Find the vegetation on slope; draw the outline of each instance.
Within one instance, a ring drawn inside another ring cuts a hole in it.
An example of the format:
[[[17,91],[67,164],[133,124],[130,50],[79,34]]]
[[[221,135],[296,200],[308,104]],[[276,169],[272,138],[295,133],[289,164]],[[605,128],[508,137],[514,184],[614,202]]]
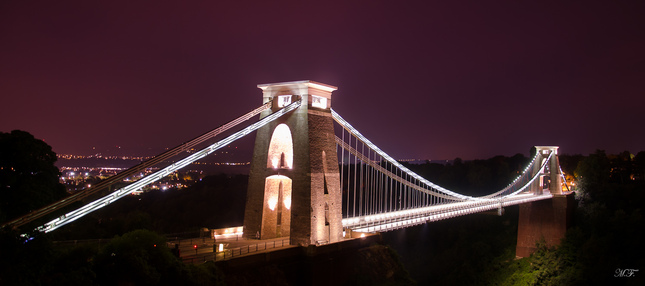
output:
[[[401,254],[404,263],[419,284],[450,285],[643,285],[645,276],[637,270],[643,271],[645,265],[643,241],[645,241],[645,224],[642,207],[645,200],[645,151],[634,156],[627,152],[616,155],[608,155],[601,150],[587,156],[560,156],[561,164],[565,173],[574,174],[578,185],[577,196],[578,206],[575,216],[575,226],[568,230],[559,248],[549,248],[543,243],[538,243],[538,250],[531,257],[515,260],[515,248],[517,236],[517,207],[507,208],[505,216],[500,217],[483,214],[471,215],[385,234],[386,241]],[[466,164],[480,164],[479,170],[485,163],[505,162],[499,158]],[[453,172],[454,164],[435,168],[447,173]],[[468,167],[458,166],[465,175],[471,172]]]

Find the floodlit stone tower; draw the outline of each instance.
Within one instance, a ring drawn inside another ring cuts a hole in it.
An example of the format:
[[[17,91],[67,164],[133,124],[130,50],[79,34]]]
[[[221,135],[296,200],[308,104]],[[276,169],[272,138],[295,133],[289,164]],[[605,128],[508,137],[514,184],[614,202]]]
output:
[[[263,103],[273,100],[273,107],[259,115],[262,118],[297,100],[301,100],[301,106],[295,110],[268,124],[258,130],[250,170],[244,224],[244,234],[248,239],[257,237],[264,239],[290,236],[291,244],[306,245],[336,242],[342,239],[342,199],[340,187],[340,180],[333,122],[330,109],[331,105],[331,94],[337,87],[311,81],[299,81],[257,85],[263,92]]]
[[[545,174],[533,183],[530,187],[531,192],[537,195],[541,194],[547,185],[551,194],[558,195],[562,195],[562,179],[559,166],[558,151],[559,147],[555,146],[535,146],[539,161],[533,165],[533,173],[538,172],[541,166],[543,161],[549,159],[549,156],[553,153],[547,166]]]
[[[520,211],[518,225],[518,235],[516,249],[516,256],[521,257],[529,257],[536,249],[536,243],[543,238],[548,246],[558,246],[562,238],[564,238],[566,231],[571,224],[575,205],[574,194],[564,194],[562,191],[562,181],[557,154],[559,147],[549,146],[536,146],[539,161],[534,166],[534,171],[538,171],[543,161],[548,159],[550,154],[554,153],[547,165],[547,172],[537,180],[530,187],[530,191],[537,195],[541,195],[544,191],[547,184],[549,192],[554,196],[550,199],[536,201],[520,204]]]

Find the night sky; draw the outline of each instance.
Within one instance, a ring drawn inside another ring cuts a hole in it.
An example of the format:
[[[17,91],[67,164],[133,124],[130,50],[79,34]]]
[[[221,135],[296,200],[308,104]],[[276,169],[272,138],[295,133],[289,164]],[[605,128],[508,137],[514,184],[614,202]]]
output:
[[[564,154],[587,154],[602,148],[609,153],[645,151],[645,1],[633,1],[461,1],[177,1],[8,1],[0,2],[0,132],[22,129],[49,143],[57,153],[85,155],[121,146],[125,153],[153,155],[167,147],[172,147],[226,122],[260,105],[262,95],[256,84],[310,79],[340,87],[333,95],[332,107],[380,148],[397,158],[452,159],[481,159],[499,155],[528,154],[531,145],[559,145]]]

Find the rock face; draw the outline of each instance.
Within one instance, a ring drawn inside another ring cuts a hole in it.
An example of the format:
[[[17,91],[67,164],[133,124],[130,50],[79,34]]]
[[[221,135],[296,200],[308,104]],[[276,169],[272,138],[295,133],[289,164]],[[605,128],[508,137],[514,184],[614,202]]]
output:
[[[280,254],[274,253],[269,253],[261,259],[246,263],[233,260],[217,262],[218,267],[222,270],[225,276],[225,280],[228,285],[414,285],[406,270],[399,260],[397,255],[390,247],[374,243],[368,246],[360,247],[331,245],[321,246],[298,247],[289,249]]]

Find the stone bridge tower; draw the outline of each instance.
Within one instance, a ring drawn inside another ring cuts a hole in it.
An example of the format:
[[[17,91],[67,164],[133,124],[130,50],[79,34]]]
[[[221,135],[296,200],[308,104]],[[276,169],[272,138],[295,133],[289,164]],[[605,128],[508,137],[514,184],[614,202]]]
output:
[[[518,225],[518,235],[516,249],[516,256],[521,257],[529,257],[536,249],[536,242],[543,239],[546,243],[550,247],[559,245],[562,238],[564,238],[567,229],[571,226],[576,202],[575,204],[574,194],[565,194],[562,190],[562,181],[558,156],[558,147],[552,146],[535,146],[538,153],[538,163],[534,165],[534,172],[537,172],[544,161],[553,153],[544,174],[530,186],[530,192],[536,195],[542,195],[546,190],[554,196],[550,199],[536,201],[520,204],[520,209]]]
[[[530,186],[530,191],[537,195],[541,194],[548,187],[549,193],[556,195],[562,195],[562,179],[559,165],[558,152],[559,147],[555,146],[535,146],[538,157],[538,163],[533,165],[533,173],[537,173],[545,160],[550,159],[549,160],[544,174]],[[553,152],[553,156],[549,159],[549,157]]]
[[[260,116],[262,118],[295,101],[302,100],[299,108],[264,126],[257,131],[253,157],[251,163],[244,222],[244,236],[248,238],[259,237],[265,239],[290,236],[291,244],[306,245],[336,242],[342,239],[342,201],[339,170],[332,116],[330,110],[332,93],[337,87],[311,81],[299,81],[257,85],[263,92],[263,103],[273,100],[272,109],[263,112]]]

